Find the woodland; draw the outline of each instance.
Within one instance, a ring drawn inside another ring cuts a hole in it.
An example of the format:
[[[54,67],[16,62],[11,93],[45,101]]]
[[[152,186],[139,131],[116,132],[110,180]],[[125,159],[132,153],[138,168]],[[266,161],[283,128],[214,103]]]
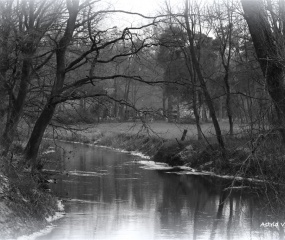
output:
[[[1,160],[4,166],[11,166],[17,143],[24,145],[17,164],[22,167],[30,166],[34,171],[38,166],[38,153],[47,128],[60,129],[72,128],[74,125],[87,123],[95,126],[98,122],[127,121],[163,121],[193,124],[197,129],[197,140],[205,138],[200,126],[206,122],[212,123],[215,130],[215,136],[222,158],[222,165],[227,165],[229,160],[227,153],[229,139],[244,138],[244,146],[250,146],[252,159],[261,159],[265,156],[275,166],[281,166],[284,161],[285,121],[284,49],[285,45],[285,1],[263,0],[179,1],[174,7],[166,1],[161,9],[157,9],[151,16],[115,8],[110,4],[96,0],[45,0],[0,0],[0,118]],[[137,18],[141,21],[123,27],[110,25],[110,18],[118,20],[121,15]],[[221,132],[220,121],[226,121],[229,127],[226,133]]]

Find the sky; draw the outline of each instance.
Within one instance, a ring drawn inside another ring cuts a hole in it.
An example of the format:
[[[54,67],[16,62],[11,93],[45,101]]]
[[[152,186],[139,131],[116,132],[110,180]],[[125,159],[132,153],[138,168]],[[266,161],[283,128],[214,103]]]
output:
[[[113,9],[140,13],[147,16],[154,16],[159,12],[161,12],[165,4],[165,0],[102,0],[106,3],[111,5]],[[111,23],[118,27],[123,26],[130,26],[139,25],[143,22],[147,22],[143,18],[134,16],[135,15],[121,14],[117,14],[116,17],[112,17]],[[182,0],[166,0],[169,2],[174,5],[176,5],[180,2],[181,4]]]
[[[147,16],[155,16],[160,13],[164,13],[165,5],[165,1],[169,4],[174,12],[181,12],[184,7],[185,0],[104,0],[100,1],[108,5],[111,9],[128,11],[140,13]],[[141,26],[142,23],[150,22],[140,17],[137,17],[133,15],[125,14],[115,14],[117,15],[112,14],[109,18],[110,24],[117,27],[122,28],[133,26]],[[196,1],[206,4],[211,2],[214,0],[198,0]]]
[[[175,6],[180,6],[184,7],[184,1],[186,0],[103,0],[111,3],[118,9],[122,9],[126,10],[139,12],[145,14],[154,14],[158,11],[165,7],[165,2],[166,2],[175,8]],[[196,2],[203,2],[207,3],[208,2],[212,2],[212,0],[199,0]]]
[[[113,3],[116,8],[119,9],[130,11],[139,12],[144,14],[148,14],[155,13],[157,8],[158,10],[160,5],[163,3],[163,0],[108,0],[112,3]]]

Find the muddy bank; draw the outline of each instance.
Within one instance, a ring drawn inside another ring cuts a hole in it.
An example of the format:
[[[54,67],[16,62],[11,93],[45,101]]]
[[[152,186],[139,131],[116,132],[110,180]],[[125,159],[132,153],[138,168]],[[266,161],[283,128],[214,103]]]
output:
[[[103,137],[96,140],[95,144],[124,149],[128,151],[138,151],[149,156],[153,160],[156,162],[166,163],[171,166],[185,166],[194,170],[192,171],[210,174],[220,177],[228,177],[237,180],[242,181],[246,180],[258,182],[270,181],[271,182],[281,182],[284,180],[281,176],[284,166],[270,160],[270,158],[267,159],[265,153],[254,153],[248,148],[244,144],[248,139],[228,139],[228,147],[226,150],[226,159],[223,158],[218,144],[214,142],[209,142],[195,140],[181,141],[176,139],[172,140],[165,140],[160,138],[123,134],[116,134]],[[242,145],[245,147],[240,147]]]
[[[135,151],[140,152],[145,155],[152,157],[156,154],[157,150],[163,145],[163,143],[167,141],[157,137],[153,137],[142,135],[134,135],[126,134],[120,133],[122,134],[117,134],[100,138],[94,142],[94,144],[99,145],[107,146],[115,148],[119,148],[128,151]]]

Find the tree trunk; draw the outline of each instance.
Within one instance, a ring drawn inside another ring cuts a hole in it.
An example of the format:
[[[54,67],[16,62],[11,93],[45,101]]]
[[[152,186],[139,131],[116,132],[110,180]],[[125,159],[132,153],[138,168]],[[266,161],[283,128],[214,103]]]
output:
[[[39,44],[46,31],[53,22],[53,21],[48,22],[40,17],[36,17],[36,15],[45,11],[49,11],[48,6],[42,5],[40,6],[34,3],[34,1],[29,1],[29,11],[27,11],[26,6],[23,5],[23,1],[7,1],[2,19],[3,28],[1,30],[1,46],[4,51],[1,51],[1,76],[3,73],[3,67],[2,62],[10,68],[10,64],[15,61],[20,63],[22,68],[20,72],[21,76],[19,82],[17,80],[18,69],[15,66],[11,77],[16,82],[11,86],[7,84],[6,88],[10,99],[10,106],[5,129],[3,133],[1,144],[5,148],[4,152],[8,152],[11,144],[12,144],[19,121],[22,116],[28,90],[33,70],[33,58],[37,50]],[[20,36],[20,39],[16,40],[9,35],[9,29],[14,32],[15,31],[16,35]],[[18,12],[17,22],[14,22],[16,18],[14,20],[13,9],[15,6]],[[8,60],[8,56],[12,48],[13,50],[12,59]],[[12,44],[13,48],[6,44],[15,41],[16,46]],[[19,86],[18,93],[14,95],[14,93]]]
[[[230,136],[232,137],[234,133],[233,130],[233,117],[231,105],[231,95],[229,81],[229,67],[226,68],[226,73],[224,77],[224,81],[226,90],[226,107],[229,123]]]
[[[37,156],[40,144],[42,140],[43,135],[54,114],[56,106],[61,100],[61,94],[63,86],[64,86],[66,61],[65,62],[67,48],[70,43],[72,39],[78,12],[79,10],[79,1],[75,0],[71,1],[67,0],[67,8],[69,13],[69,17],[67,23],[64,33],[59,42],[57,46],[56,53],[56,76],[50,96],[47,103],[44,108],[36,122],[29,140],[26,146],[25,151],[25,160],[32,163],[32,169],[36,168],[37,162]]]
[[[168,122],[173,122],[173,98],[171,94],[169,94],[168,99],[168,105],[167,112]]]
[[[273,33],[270,24],[266,15],[266,12],[263,1],[259,0],[241,0],[245,18],[247,22],[257,56],[264,76],[268,87],[268,91],[274,103],[277,113],[279,125],[278,128],[283,140],[284,145],[285,143],[285,100],[284,71],[282,63],[280,61],[280,57],[284,55],[284,48],[280,43],[278,46],[278,42],[284,42],[277,39],[285,37],[280,33]]]
[[[219,26],[215,29],[217,37],[218,38],[220,42],[219,43],[220,45],[219,50],[221,58],[222,65],[224,69],[224,75],[223,79],[225,88],[226,98],[226,110],[228,118],[229,124],[229,130],[230,136],[233,136],[233,119],[231,105],[231,95],[229,79],[230,68],[232,56],[233,46],[233,39],[232,35],[233,31],[233,12],[230,6],[227,6],[227,24],[226,28],[223,24],[225,23],[224,22],[220,17],[219,20]],[[221,109],[221,120],[223,117],[223,109]],[[230,4],[234,4],[232,3],[227,3]]]
[[[221,96],[219,100],[219,117],[221,121],[223,118],[223,96]]]
[[[82,110],[86,110],[86,101],[83,97],[81,100],[80,98],[80,107]]]
[[[177,114],[176,121],[179,122],[180,120],[180,98],[178,95],[177,100]]]
[[[125,103],[127,103],[129,99],[130,87],[131,80],[128,80],[126,83],[125,89],[124,98]],[[123,119],[126,121],[128,117],[128,106],[126,105],[124,105],[124,108]]]
[[[1,141],[1,145],[2,145],[4,150],[2,154],[6,156],[8,152],[11,145],[13,141],[16,130],[20,119],[22,115],[29,84],[31,73],[31,68],[32,60],[31,56],[30,56],[23,60],[22,71],[21,79],[20,84],[19,90],[16,100],[14,95],[11,91],[10,96],[10,111],[7,118],[7,122],[3,134]]]
[[[119,118],[121,122],[123,120],[124,112],[124,105],[121,105],[120,103],[119,108]]]
[[[41,142],[42,139],[46,128],[50,122],[54,114],[56,105],[54,104],[50,104],[48,103],[43,110],[40,116],[37,120],[35,124],[31,135],[25,149],[25,159],[31,161],[32,168],[36,167],[37,163],[36,159]]]
[[[191,58],[188,53],[187,58],[187,68],[191,79],[192,87],[192,107],[195,119],[195,122],[197,130],[197,134],[198,140],[201,140],[202,138],[202,131],[200,123],[200,118],[199,111],[197,103],[197,96],[199,93],[197,90],[197,85],[196,87],[197,82],[196,77],[196,73],[193,69],[193,65],[191,59]]]
[[[195,120],[197,130],[197,134],[198,140],[201,140],[202,138],[202,132],[200,123],[200,119],[199,112],[197,106],[197,100],[196,96],[197,92],[196,93],[196,88],[193,84],[192,100],[193,98],[193,109]]]
[[[114,101],[114,110],[113,115],[115,119],[118,117],[118,105],[117,101]],[[114,98],[117,99],[117,94],[118,90],[117,90],[118,88],[117,79],[114,79]]]
[[[9,59],[9,38],[11,30],[12,25],[10,24],[9,20],[11,21],[10,17],[12,17],[11,12],[12,4],[6,4],[8,5],[4,5],[0,6],[5,8],[3,10],[4,15],[3,15],[1,20],[3,25],[0,31],[1,39],[1,46],[0,53],[1,51],[0,64],[0,122],[4,124],[4,118],[7,113],[7,118],[6,127],[7,129],[7,124],[10,116],[9,111],[13,109],[13,106],[11,105],[12,101],[9,101],[9,107],[6,106],[7,99],[8,95],[8,89],[6,76],[8,71],[10,67],[9,64],[10,64]],[[6,151],[8,152],[10,144],[11,144],[11,140],[6,139],[6,136],[4,136],[4,134],[6,130],[3,131],[3,133],[1,129],[1,145],[4,149],[4,154],[2,151],[2,154],[6,155]],[[10,134],[5,134],[6,135],[11,136]]]
[[[203,92],[205,97],[205,100],[209,109],[210,113],[210,115],[212,119],[216,134],[217,140],[221,149],[222,154],[224,159],[225,162],[226,160],[225,151],[225,147],[223,139],[222,134],[216,115],[213,103],[211,97],[207,88],[206,83],[202,74],[199,63],[197,59],[196,52],[195,52],[193,36],[192,32],[190,28],[189,21],[188,13],[189,9],[188,4],[188,0],[185,0],[185,12],[184,17],[186,25],[187,34],[189,39],[190,45],[190,52],[193,64],[195,70]]]
[[[1,36],[1,48],[0,53],[1,51],[0,66],[0,122],[4,122],[4,117],[7,111],[6,105],[7,97],[7,93],[6,76],[7,72],[9,69],[9,57],[8,59],[9,51],[8,44],[10,32],[10,24],[9,24],[0,32]]]
[[[166,102],[167,98],[166,93],[166,89],[165,85],[163,85],[162,94],[162,98],[163,110],[162,108],[163,112],[163,117],[165,118],[167,114],[166,113]]]

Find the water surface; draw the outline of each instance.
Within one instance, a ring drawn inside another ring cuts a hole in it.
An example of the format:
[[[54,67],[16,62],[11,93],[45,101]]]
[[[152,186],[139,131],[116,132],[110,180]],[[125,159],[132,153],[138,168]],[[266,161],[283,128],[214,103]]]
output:
[[[69,143],[59,143],[56,156],[58,164],[51,166],[56,170],[70,172],[59,177],[57,184],[51,185],[52,191],[58,196],[64,200],[66,214],[65,217],[54,222],[55,228],[47,235],[37,238],[39,240],[61,240],[66,239],[87,240],[129,240],[150,240],[219,239],[283,239],[284,233],[282,224],[285,220],[281,212],[276,215],[272,215],[275,207],[262,201],[266,193],[257,194],[242,190],[224,190],[230,186],[230,182],[209,176],[179,175],[165,171],[151,170],[145,169],[145,165],[140,162],[141,158],[109,149]],[[276,222],[274,226],[261,225],[267,223]]]

